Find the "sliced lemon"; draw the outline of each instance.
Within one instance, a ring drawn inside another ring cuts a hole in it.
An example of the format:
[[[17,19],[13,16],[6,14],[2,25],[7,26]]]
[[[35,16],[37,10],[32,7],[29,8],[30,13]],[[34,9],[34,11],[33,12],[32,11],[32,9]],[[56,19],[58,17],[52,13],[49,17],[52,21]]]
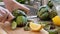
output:
[[[40,31],[42,28],[43,27],[39,24],[34,23],[30,22],[30,27],[32,31]]]

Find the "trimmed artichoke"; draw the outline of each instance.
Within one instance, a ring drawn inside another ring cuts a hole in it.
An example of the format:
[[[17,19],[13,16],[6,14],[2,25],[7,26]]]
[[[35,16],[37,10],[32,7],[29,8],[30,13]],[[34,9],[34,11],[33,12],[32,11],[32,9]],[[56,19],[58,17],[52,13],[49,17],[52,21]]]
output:
[[[17,25],[22,27],[23,25],[24,27],[27,23],[27,18],[23,16],[18,16],[16,20]]]
[[[37,13],[37,15],[40,19],[44,20],[48,20],[49,19],[48,15],[49,17],[48,10],[48,6],[42,6]]]
[[[56,10],[55,9],[52,5],[49,7],[50,3],[49,5],[45,6],[47,5],[43,6],[42,5],[37,13],[37,16],[42,20],[49,20],[56,16],[57,14]],[[52,7],[53,7],[53,8],[52,9]]]

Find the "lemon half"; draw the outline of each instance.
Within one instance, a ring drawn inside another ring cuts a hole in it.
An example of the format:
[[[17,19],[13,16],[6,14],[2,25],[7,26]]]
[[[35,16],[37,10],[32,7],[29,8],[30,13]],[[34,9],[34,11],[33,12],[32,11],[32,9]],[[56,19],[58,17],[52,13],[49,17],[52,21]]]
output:
[[[52,18],[53,24],[60,26],[60,17],[58,16],[54,16],[56,17]]]
[[[42,29],[42,25],[30,22],[30,27],[32,31],[40,31]]]

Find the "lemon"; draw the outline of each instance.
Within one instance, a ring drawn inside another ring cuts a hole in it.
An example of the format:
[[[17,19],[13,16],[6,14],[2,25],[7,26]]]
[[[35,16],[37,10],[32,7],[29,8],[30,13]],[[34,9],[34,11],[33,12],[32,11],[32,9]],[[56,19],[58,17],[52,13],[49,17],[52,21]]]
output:
[[[52,18],[53,24],[60,26],[60,17],[58,16],[54,16],[56,17]]]
[[[37,23],[30,22],[30,25],[29,25],[32,31],[40,31],[42,28],[43,27],[39,24],[35,24]]]

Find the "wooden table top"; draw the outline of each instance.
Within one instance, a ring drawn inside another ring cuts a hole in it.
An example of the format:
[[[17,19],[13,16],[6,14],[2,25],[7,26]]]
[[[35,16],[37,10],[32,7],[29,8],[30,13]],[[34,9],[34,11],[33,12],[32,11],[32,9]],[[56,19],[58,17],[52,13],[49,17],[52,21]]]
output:
[[[36,32],[28,31],[24,31],[24,29],[22,28],[17,28],[14,30],[11,29],[11,25],[8,23],[4,23],[6,24],[0,24],[0,26],[1,26],[3,30],[7,32],[7,34],[50,34],[48,32],[43,29],[39,31],[41,32]]]
[[[10,25],[8,24],[3,24],[5,25],[1,27],[8,33],[6,34],[48,34],[48,32],[43,29],[39,32],[35,32],[29,31],[24,31],[24,29],[22,28],[17,28],[14,30],[12,30]]]

